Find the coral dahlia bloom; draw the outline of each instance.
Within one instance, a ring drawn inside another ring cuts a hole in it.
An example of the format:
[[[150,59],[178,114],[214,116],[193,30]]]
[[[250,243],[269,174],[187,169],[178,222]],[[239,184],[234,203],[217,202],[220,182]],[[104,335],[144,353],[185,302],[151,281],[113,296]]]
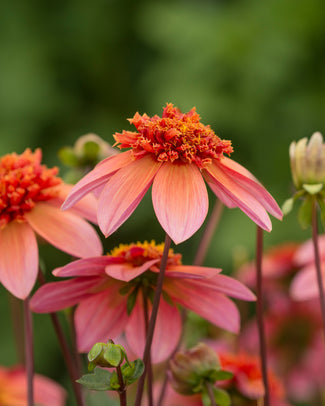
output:
[[[238,207],[251,218],[254,222],[267,231],[271,231],[271,223],[267,212],[280,219],[283,214],[272,197],[250,172],[224,155],[232,152],[231,142],[219,138],[210,127],[202,124],[194,108],[185,114],[171,104],[167,104],[163,111],[162,117],[136,114],[130,121],[136,128],[137,132],[125,131],[113,135],[120,149],[131,148],[118,155],[105,159],[75,185],[64,204],[63,209],[69,208],[90,191],[101,190],[98,206],[98,223],[103,233],[107,236],[114,232],[133,212],[151,185],[154,210],[162,227],[175,243],[179,243],[191,237],[203,223],[208,211],[208,196],[204,180],[208,183],[214,193],[227,207]]]
[[[12,294],[21,299],[25,299],[33,288],[38,273],[38,248],[35,234],[40,236],[54,246],[76,257],[87,257],[101,254],[102,250],[101,243],[94,229],[85,221],[83,217],[95,222],[96,201],[92,194],[83,199],[71,210],[65,213],[60,211],[60,206],[72,187],[63,183],[56,175],[59,169],[55,168],[50,169],[41,164],[41,150],[37,149],[34,153],[28,148],[20,156],[15,153],[6,155],[0,159],[0,281]]]
[[[88,352],[95,342],[116,338],[124,331],[131,350],[138,356],[142,356],[145,341],[144,296],[147,300],[148,306],[151,312],[151,300],[155,291],[164,244],[155,245],[154,241],[127,245],[121,245],[113,250],[110,255],[78,260],[54,271],[55,275],[61,277],[74,277],[69,280],[50,283],[43,286],[36,292],[31,301],[31,309],[38,313],[54,312],[70,306],[78,305],[75,314],[75,319],[78,347],[81,352]],[[181,265],[181,255],[169,250],[167,266],[152,347],[152,357],[154,362],[160,362],[169,356],[178,343],[181,332],[181,319],[177,303],[197,313],[216,325],[235,333],[239,331],[239,313],[236,306],[226,295],[245,300],[256,300],[251,291],[239,282],[227,276],[220,275],[221,269]]]
[[[25,371],[22,367],[18,367],[10,368],[0,367],[0,406],[27,406],[27,379]],[[42,406],[65,406],[66,393],[62,387],[55,382],[48,378],[37,374],[34,374],[34,396],[35,404]]]

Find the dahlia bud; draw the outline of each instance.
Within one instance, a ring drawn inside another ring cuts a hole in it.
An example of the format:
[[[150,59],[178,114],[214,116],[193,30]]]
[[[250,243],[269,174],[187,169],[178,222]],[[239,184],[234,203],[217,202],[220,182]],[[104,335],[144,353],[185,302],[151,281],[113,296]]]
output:
[[[316,194],[323,188],[325,181],[325,146],[321,132],[316,132],[310,138],[309,143],[307,138],[303,138],[297,142],[292,142],[289,150],[292,174],[294,183],[298,191],[299,190],[304,189],[311,194]]]
[[[206,381],[214,383],[216,379],[214,379],[215,372],[221,369],[219,359],[215,351],[204,343],[200,343],[188,351],[177,352],[169,364],[170,369],[169,374],[172,387],[178,392],[183,394],[188,395],[202,391],[203,388]]]
[[[88,359],[89,363],[88,368],[91,371],[97,366],[109,368],[119,366],[123,361],[125,357],[125,351],[122,346],[111,343],[105,344],[107,343],[96,343],[92,348],[88,354]]]

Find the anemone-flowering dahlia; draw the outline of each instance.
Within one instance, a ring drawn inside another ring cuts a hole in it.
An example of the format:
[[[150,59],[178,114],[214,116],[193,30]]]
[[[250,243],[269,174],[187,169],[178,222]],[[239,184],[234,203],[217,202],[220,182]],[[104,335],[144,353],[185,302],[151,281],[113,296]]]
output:
[[[136,127],[137,132],[124,131],[113,135],[120,149],[130,148],[130,150],[104,160],[74,186],[62,208],[67,209],[92,190],[101,190],[98,205],[98,222],[101,230],[107,236],[114,232],[133,212],[148,189],[152,184],[152,197],[154,209],[161,226],[176,244],[190,238],[203,223],[208,211],[208,196],[203,177],[207,182],[212,190],[227,207],[238,207],[263,229],[270,231],[272,226],[267,212],[280,219],[282,215],[281,211],[273,198],[248,170],[224,155],[233,151],[230,141],[220,139],[209,126],[203,125],[194,108],[185,114],[171,104],[167,104],[163,111],[162,117],[136,114],[128,121]]]
[[[9,368],[0,366],[0,406],[27,406],[27,378],[25,370],[21,366]],[[35,404],[42,406],[64,406],[66,403],[66,391],[59,385],[57,383],[46,377],[41,375],[35,374],[34,377],[34,396]]]
[[[50,169],[41,164],[42,150],[38,149],[33,153],[29,148],[20,155],[13,153],[0,158],[0,281],[12,294],[21,299],[26,299],[33,287],[38,273],[38,248],[35,233],[59,249],[77,257],[86,257],[100,255],[102,251],[101,243],[94,229],[85,221],[84,217],[96,223],[96,199],[91,194],[81,201],[71,210],[65,213],[60,211],[60,206],[73,186],[65,184],[56,175],[59,169],[55,168]]]
[[[151,312],[151,300],[155,291],[164,244],[157,245],[153,241],[126,245],[121,245],[113,250],[110,255],[78,260],[52,272],[58,277],[74,277],[65,281],[49,283],[41,287],[31,299],[31,310],[41,313],[52,312],[71,306],[78,305],[75,314],[75,319],[78,347],[81,352],[87,352],[97,342],[117,337],[124,331],[131,350],[137,355],[142,356],[145,340],[144,296]],[[221,269],[182,265],[180,254],[176,254],[170,248],[167,264],[162,297],[160,303],[155,330],[152,349],[153,362],[160,362],[169,356],[178,343],[181,331],[181,320],[177,303],[195,312],[216,325],[235,333],[239,330],[239,313],[236,306],[226,295],[251,302],[255,297],[251,291],[235,279],[220,274]]]

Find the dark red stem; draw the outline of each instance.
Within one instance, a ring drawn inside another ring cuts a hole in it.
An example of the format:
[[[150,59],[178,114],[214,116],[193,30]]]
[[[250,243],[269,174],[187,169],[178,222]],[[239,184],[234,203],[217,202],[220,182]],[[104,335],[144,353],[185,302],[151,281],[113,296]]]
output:
[[[24,301],[24,320],[25,342],[25,366],[27,377],[27,406],[34,406],[34,389],[33,385],[34,369],[34,363],[33,340],[33,334],[32,319],[32,315],[29,306],[29,296]]]

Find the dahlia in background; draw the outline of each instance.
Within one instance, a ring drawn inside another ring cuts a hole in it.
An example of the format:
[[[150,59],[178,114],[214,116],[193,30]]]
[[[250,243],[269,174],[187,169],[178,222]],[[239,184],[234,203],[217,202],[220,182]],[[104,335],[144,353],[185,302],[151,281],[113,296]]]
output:
[[[27,406],[27,380],[25,370],[21,367],[13,367],[9,368],[0,366],[0,406]],[[66,403],[66,392],[60,385],[48,378],[37,374],[34,374],[34,400],[36,405],[43,406],[64,406]]]
[[[94,343],[118,337],[124,330],[129,348],[138,356],[142,356],[146,336],[145,321],[146,306],[150,317],[153,295],[155,291],[164,244],[155,245],[154,241],[127,245],[121,245],[113,250],[109,255],[75,261],[52,272],[58,277],[74,277],[66,281],[50,283],[42,287],[36,292],[31,301],[32,310],[39,313],[54,312],[70,306],[78,305],[74,313],[79,351],[88,352]],[[180,254],[175,254],[170,248],[168,259],[152,349],[152,362],[159,362],[167,359],[178,343],[182,327],[178,304],[195,312],[212,323],[237,334],[240,327],[240,317],[236,306],[227,296],[250,301],[256,299],[249,289],[234,279],[220,274],[221,269],[182,265]]]
[[[65,213],[60,211],[60,206],[73,186],[64,184],[60,178],[56,176],[58,172],[57,168],[50,169],[41,164],[42,153],[39,148],[33,153],[29,148],[20,155],[13,153],[0,158],[0,281],[13,295],[21,299],[25,299],[31,291],[35,283],[38,271],[38,250],[36,234],[59,249],[80,258],[98,255],[102,252],[101,243],[95,231],[84,218],[96,223],[96,201],[92,194],[83,199],[71,210]]]
[[[136,114],[130,121],[136,128],[137,132],[125,131],[113,135],[120,149],[129,148],[129,150],[104,160],[76,184],[62,207],[67,210],[88,193],[95,190],[100,193],[98,207],[98,223],[103,233],[107,236],[113,233],[133,212],[151,185],[154,210],[162,227],[176,244],[190,238],[202,224],[208,212],[208,196],[204,178],[214,193],[228,207],[238,207],[263,229],[270,231],[272,227],[267,211],[278,219],[282,219],[282,213],[274,199],[248,170],[223,155],[233,151],[230,141],[220,139],[209,126],[203,125],[194,108],[185,114],[171,104],[167,104],[163,111],[162,117]]]

